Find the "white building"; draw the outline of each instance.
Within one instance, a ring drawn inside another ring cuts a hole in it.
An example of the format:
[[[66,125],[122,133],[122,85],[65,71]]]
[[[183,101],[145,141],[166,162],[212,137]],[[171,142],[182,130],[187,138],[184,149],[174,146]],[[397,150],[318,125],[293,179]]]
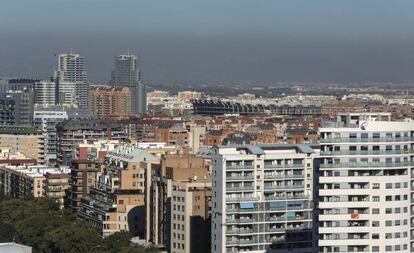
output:
[[[55,105],[56,103],[56,86],[55,82],[47,81],[39,81],[34,84],[35,96],[35,102],[36,104],[47,105]]]
[[[33,119],[34,124],[37,128],[42,130],[44,136],[45,154],[45,164],[55,164],[57,161],[57,151],[58,139],[56,129],[56,125],[61,122],[68,119],[68,115],[66,111],[62,108],[62,110],[55,109],[37,108],[34,112],[34,121]]]
[[[295,145],[275,144],[267,145],[251,145],[219,146],[215,148],[213,159],[214,163],[213,178],[212,248],[212,252],[311,252],[314,246],[312,242],[313,188],[313,174],[319,151],[308,145],[301,144]]]
[[[84,65],[84,58],[78,54],[69,53],[71,54],[58,54],[58,69],[55,73],[55,80],[59,86],[66,82],[75,83],[75,91],[77,104],[80,109],[86,109],[87,105],[88,93],[89,85],[87,81],[87,77]]]
[[[414,173],[413,165],[414,153],[414,122],[389,122],[391,115],[386,113],[379,114],[347,114],[339,115],[337,122],[324,122],[320,130],[321,136],[321,157],[319,187],[319,252],[412,252],[414,235],[412,229],[414,209],[412,204],[414,184],[412,180]]]

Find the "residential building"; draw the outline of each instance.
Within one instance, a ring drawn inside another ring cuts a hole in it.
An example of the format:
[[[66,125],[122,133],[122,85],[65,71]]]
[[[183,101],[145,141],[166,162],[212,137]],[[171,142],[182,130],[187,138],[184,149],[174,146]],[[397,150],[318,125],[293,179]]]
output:
[[[33,79],[11,79],[4,82],[0,82],[0,124],[13,125],[31,125],[33,119],[34,97],[34,83],[38,81]]]
[[[64,165],[69,166],[72,159],[76,159],[76,145],[79,144],[84,143],[85,140],[90,143],[99,140],[117,140],[125,142],[127,139],[127,135],[119,123],[112,121],[85,119],[81,120],[77,118],[72,120],[64,121],[57,125],[57,133],[59,141],[58,146],[58,161]]]
[[[37,82],[34,84],[35,96],[35,102],[36,104],[45,105],[54,105],[57,103],[56,98],[56,83],[52,81],[43,81],[45,80]]]
[[[155,142],[164,142],[168,145],[175,146],[188,147],[189,143],[189,134],[187,129],[181,124],[175,124],[173,125],[167,124],[163,125],[161,125],[156,128],[154,132],[155,134]]]
[[[0,147],[7,147],[13,150],[18,151],[25,155],[28,158],[35,159],[38,163],[43,164],[45,152],[44,147],[44,138],[42,132],[34,127],[28,126],[0,126]]]
[[[25,155],[18,151],[12,150],[10,148],[6,147],[0,147],[0,166],[17,166],[32,165],[36,165],[37,162],[36,159],[28,158]]]
[[[79,209],[77,213],[79,217],[102,229],[102,235],[105,237],[117,232],[124,231],[128,231],[132,234],[141,238],[145,237],[145,206],[144,201],[145,197],[144,193],[145,189],[145,167],[147,163],[156,162],[155,157],[143,150],[134,147],[126,148],[120,148],[108,152],[104,160],[104,167],[102,171],[98,173],[94,184],[87,195],[82,197]]]
[[[181,91],[183,92],[178,92],[178,96],[177,94],[178,99],[185,100],[200,99],[202,98],[202,94],[200,92],[190,91]]]
[[[146,214],[147,227],[145,239],[157,245],[163,245],[164,248],[169,251],[171,250],[171,231],[172,227],[171,219],[174,212],[171,209],[173,182],[187,182],[195,179],[204,180],[209,179],[209,169],[205,162],[204,158],[191,154],[176,154],[172,155],[162,155],[159,166],[155,165],[147,170],[151,172],[147,176],[147,182],[151,182],[147,185],[146,200],[147,211]]]
[[[142,82],[140,70],[138,64],[138,57],[135,55],[120,55],[115,58],[114,65],[114,69],[111,73],[111,79],[110,84],[115,87],[119,86],[123,86],[128,87],[131,93],[131,110],[133,114],[141,114],[146,112],[147,103],[146,92],[146,85]]]
[[[171,253],[211,253],[211,232],[211,193],[211,179],[199,179],[196,177],[191,179],[188,181],[172,181],[171,198],[171,209],[170,240],[171,243],[170,248]]]
[[[391,113],[339,113],[336,121],[325,121],[320,129],[321,141],[321,158],[319,182],[319,213],[318,217],[319,225],[318,233],[319,243],[319,252],[412,252],[414,247],[413,238],[413,218],[414,210],[413,203],[414,145],[414,122],[410,120],[402,121],[390,121]]]
[[[50,171],[45,173],[44,178],[45,176],[44,192],[45,196],[51,199],[53,199],[57,201],[61,208],[65,207],[64,206],[64,202],[65,196],[67,189],[69,189],[70,185],[69,178],[70,180],[70,175],[61,171]]]
[[[95,183],[96,176],[99,171],[101,171],[100,162],[95,161],[81,160],[71,160],[70,187],[66,190],[65,197],[64,205],[74,210],[79,209],[82,196],[83,197],[90,193],[90,189]]]
[[[88,111],[97,117],[100,118],[112,116],[127,116],[131,114],[131,93],[128,87],[123,87],[97,86],[89,89]]]
[[[58,69],[59,70],[55,71],[54,78],[58,87],[62,84],[60,83],[69,82],[75,84],[75,92],[76,100],[77,104],[80,109],[87,109],[88,92],[89,86],[85,69],[84,64],[84,58],[78,54],[68,53],[58,54]],[[60,91],[60,88],[56,89]]]
[[[305,144],[290,145],[284,144],[263,144],[261,145],[233,145],[225,146],[219,145],[214,148],[213,183],[212,241],[211,252],[314,252],[316,244],[312,240],[313,228],[313,199],[314,187],[313,183],[315,168],[317,164],[318,151]]]
[[[66,174],[70,171],[64,167],[56,168],[44,166],[4,166],[0,168],[0,187],[1,191],[5,194],[16,198],[35,197],[35,198],[48,196],[54,198],[55,196],[49,191],[45,193],[45,189],[50,189],[53,185],[53,181],[46,181],[45,177],[47,173],[53,173]],[[61,200],[58,197],[57,200]]]
[[[63,109],[53,108],[55,107],[49,108],[36,107],[34,114],[33,125],[42,131],[44,139],[44,149],[45,153],[44,155],[45,163],[53,165],[57,163],[58,139],[56,125],[63,121],[68,119],[68,112],[62,108]]]

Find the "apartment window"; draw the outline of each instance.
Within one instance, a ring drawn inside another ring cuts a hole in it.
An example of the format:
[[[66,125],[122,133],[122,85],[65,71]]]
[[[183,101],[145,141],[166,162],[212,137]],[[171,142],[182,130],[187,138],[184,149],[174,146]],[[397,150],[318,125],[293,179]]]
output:
[[[379,246],[372,246],[372,252],[379,252],[380,249]]]
[[[361,133],[361,138],[365,139],[368,138],[368,133]]]
[[[392,233],[386,233],[385,235],[385,239],[392,239]]]
[[[392,150],[392,146],[390,145],[386,145],[386,150],[388,151]]]
[[[388,245],[386,247],[386,251],[392,251],[392,246]]]
[[[386,196],[386,201],[392,201],[392,196]]]
[[[380,223],[379,221],[372,221],[372,227],[379,227]]]
[[[398,188],[396,189],[401,188],[401,183],[395,183],[395,188]]]
[[[401,221],[399,220],[395,220],[395,226],[400,226],[401,225]]]
[[[399,245],[395,245],[395,251],[400,251],[401,250],[401,246]]]
[[[386,189],[391,189],[392,187],[392,183],[386,183]]]
[[[378,196],[373,196],[372,198],[373,202],[379,202],[380,201],[380,197]]]
[[[386,208],[386,212],[385,210],[386,214],[391,214],[392,212],[392,208]]]
[[[375,189],[380,189],[380,184],[378,183],[373,183],[372,188]]]
[[[401,233],[400,232],[396,232],[394,238],[401,238]]]
[[[400,201],[401,200],[401,196],[399,195],[395,195],[395,201]]]
[[[355,146],[350,146],[349,149],[351,151],[356,151],[357,149],[357,147]]]
[[[372,239],[379,239],[379,234],[372,234]]]
[[[386,223],[386,226],[392,226],[392,221],[391,220],[388,220],[384,223]]]
[[[401,213],[401,208],[395,208],[395,213]]]
[[[380,209],[378,208],[373,208],[372,210],[372,214],[379,214],[380,213]]]

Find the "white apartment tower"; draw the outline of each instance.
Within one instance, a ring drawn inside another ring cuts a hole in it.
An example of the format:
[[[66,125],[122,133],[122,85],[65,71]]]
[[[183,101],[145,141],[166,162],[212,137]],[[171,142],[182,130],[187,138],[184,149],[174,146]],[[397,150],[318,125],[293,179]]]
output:
[[[313,252],[314,243],[312,243],[313,189],[314,168],[317,164],[318,150],[304,144],[269,144],[267,145],[240,145],[218,146],[214,148],[213,160],[214,164],[213,175],[212,232],[212,252],[216,253],[229,252]]]
[[[68,83],[68,82],[76,84],[75,85],[76,103],[80,109],[86,109],[87,107],[88,92],[89,86],[85,69],[84,64],[84,58],[78,54],[69,53],[71,54],[64,53],[66,54],[58,54],[58,69],[55,73],[55,80],[57,84],[57,90],[59,90],[59,84],[64,82]],[[62,99],[58,98],[55,100],[59,101]]]
[[[412,231],[414,212],[412,199],[414,186],[412,179],[414,175],[413,163],[414,159],[414,122],[410,121],[401,122],[391,121],[389,113],[367,114],[348,114],[338,115],[337,122],[323,122],[320,132],[321,136],[321,158],[319,182],[319,226],[318,230],[319,238],[319,252],[412,252],[414,235]]]

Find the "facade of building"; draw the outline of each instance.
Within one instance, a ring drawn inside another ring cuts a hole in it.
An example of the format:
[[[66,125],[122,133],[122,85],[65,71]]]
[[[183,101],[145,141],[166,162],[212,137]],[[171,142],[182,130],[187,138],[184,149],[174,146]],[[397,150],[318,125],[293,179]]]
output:
[[[91,143],[98,140],[119,140],[123,142],[127,140],[127,135],[119,123],[110,121],[86,119],[82,120],[75,119],[71,120],[65,121],[57,125],[58,145],[58,161],[64,165],[69,166],[71,160],[76,158],[76,145],[84,143],[86,141]]]
[[[412,179],[414,174],[414,122],[410,121],[401,122],[390,121],[391,113],[365,113],[355,114],[338,114],[337,121],[325,122],[320,130],[321,138],[321,159],[319,183],[319,227],[318,231],[319,241],[319,252],[412,252],[414,246],[413,241],[413,183]]]
[[[35,96],[35,102],[36,104],[47,105],[55,105],[57,101],[56,100],[56,83],[51,81],[39,81],[34,84]]]
[[[88,111],[97,117],[100,118],[111,116],[127,116],[131,114],[131,93],[128,87],[122,87],[98,86],[90,89],[89,92],[88,107]]]
[[[44,138],[45,164],[56,164],[57,162],[58,140],[56,128],[56,125],[63,121],[68,119],[68,113],[64,110],[51,109],[39,108],[34,111],[33,125],[42,131]]]
[[[120,55],[115,58],[114,65],[114,69],[111,73],[111,79],[110,84],[115,87],[119,86],[123,86],[128,87],[131,93],[131,110],[133,114],[141,114],[146,112],[147,103],[146,92],[146,85],[142,82],[140,70],[138,64],[138,57],[135,55],[129,55]]]
[[[70,183],[70,187],[66,190],[64,204],[65,206],[75,210],[79,209],[82,196],[83,197],[90,193],[90,189],[95,183],[97,173],[100,172],[100,163],[95,161],[81,160],[72,160],[71,162]]]
[[[61,171],[50,171],[45,173],[44,178],[45,178],[44,191],[45,196],[58,202],[61,208],[65,207],[64,206],[64,202],[65,196],[67,189],[69,189],[70,185],[69,178],[70,180],[70,175]]]
[[[0,82],[0,124],[13,125],[28,125],[32,124],[34,103],[34,83],[38,81],[33,79],[11,79],[4,82]]]
[[[55,81],[58,88],[62,83],[69,82],[75,84],[75,92],[76,100],[77,104],[80,109],[87,109],[88,92],[89,86],[87,79],[87,75],[85,69],[84,62],[84,58],[78,54],[74,54],[72,53],[68,54],[64,53],[58,55],[58,69],[55,73]],[[59,88],[57,90],[61,90]]]
[[[170,253],[211,253],[211,233],[210,235],[211,227],[211,180],[209,179],[200,179],[194,178],[186,182],[172,181],[171,200],[171,209],[170,240]]]
[[[312,240],[313,229],[312,220],[313,213],[314,169],[317,163],[318,151],[307,145],[263,144],[265,145],[241,145],[219,146],[214,148],[213,188],[212,239],[211,252],[313,252],[315,246]]]
[[[23,154],[28,158],[35,159],[38,163],[43,164],[45,155],[44,144],[44,137],[41,131],[34,127],[28,126],[0,126],[0,147],[7,147],[13,150],[19,151]]]
[[[124,231],[128,231],[132,234],[141,238],[145,237],[145,206],[144,202],[145,180],[145,172],[144,168],[145,164],[155,160],[155,157],[143,150],[131,147],[132,148],[121,148],[108,152],[104,160],[104,167],[102,172],[98,173],[95,182],[88,195],[82,197],[79,209],[77,213],[79,217],[102,229],[102,235],[105,237],[117,232]]]
[[[147,185],[146,200],[147,211],[146,216],[147,224],[146,239],[156,245],[161,245],[167,250],[171,250],[171,229],[173,229],[172,221],[174,210],[171,209],[173,182],[188,182],[195,179],[204,180],[209,179],[209,169],[205,162],[205,159],[191,154],[175,154],[173,155],[163,155],[160,160],[160,164],[149,169],[150,174],[147,174],[147,182],[151,182]]]
[[[2,166],[0,169],[0,190],[6,195],[17,198],[34,197],[43,197],[47,196],[55,199],[61,201],[62,199],[60,195],[64,192],[61,188],[59,194],[52,194],[51,190],[54,186],[54,182],[50,180],[46,180],[48,174],[58,174],[63,175],[69,173],[68,169],[63,167],[59,168],[56,168],[44,166]],[[63,188],[68,186],[68,181],[65,181],[60,184]]]

